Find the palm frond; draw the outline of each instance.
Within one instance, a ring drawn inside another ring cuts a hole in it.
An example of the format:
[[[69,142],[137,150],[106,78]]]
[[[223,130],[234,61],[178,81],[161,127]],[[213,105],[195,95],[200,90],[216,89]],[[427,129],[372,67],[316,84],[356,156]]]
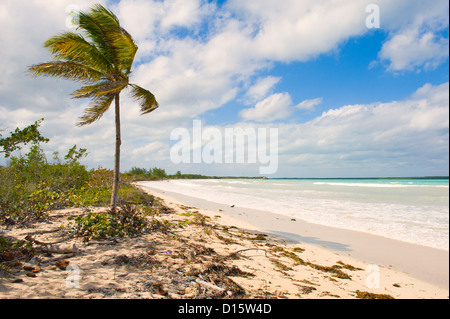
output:
[[[72,93],[73,98],[78,99],[82,98],[86,98],[99,97],[103,95],[114,94],[118,94],[128,85],[127,82],[111,81],[102,81],[98,83],[93,85],[83,87],[79,89]]]
[[[54,61],[52,62],[44,63],[31,66],[28,68],[28,72],[34,76],[38,76],[42,75],[72,80],[80,82],[88,83],[94,83],[104,78],[104,74],[92,68],[77,62],[63,61]]]
[[[51,38],[44,43],[44,47],[49,49],[50,53],[54,55],[56,59],[60,60],[76,62],[89,66],[97,70],[107,73],[113,69],[111,62],[100,52],[96,46],[86,41],[84,37],[79,34],[71,32],[65,32]]]
[[[43,44],[55,58],[55,61],[30,66],[27,71],[34,76],[42,75],[72,80],[84,83],[86,85],[72,93],[73,98],[90,98],[92,101],[77,125],[82,126],[90,124],[100,119],[123,89],[129,85],[131,86],[131,95],[140,105],[142,114],[151,113],[159,107],[155,97],[151,92],[139,86],[129,83],[129,77],[138,47],[130,34],[120,26],[118,18],[109,10],[100,5],[95,5],[88,11],[81,11],[77,13],[78,29],[82,33],[64,32],[49,39]]]
[[[104,17],[104,18],[108,20],[108,23],[111,23],[116,25],[120,25],[120,23],[118,17],[110,10],[99,4],[94,4],[91,8],[91,12],[95,14],[98,14]]]
[[[131,96],[137,101],[138,101],[141,107],[141,111],[142,115],[150,113],[157,109],[159,106],[158,102],[156,100],[155,96],[149,91],[137,85],[131,84],[130,83],[131,89]]]
[[[109,38],[109,43],[114,47],[116,61],[120,71],[127,75],[129,75],[131,71],[131,67],[138,49],[133,38],[125,29],[121,27],[118,19],[113,12],[100,5],[94,5],[91,11],[91,15],[98,23],[107,34]]]
[[[121,35],[117,37],[114,44],[118,49],[118,58],[120,62],[120,69],[124,74],[128,75],[131,73],[131,69],[137,52],[138,51],[138,47],[132,37],[125,29],[121,28]]]
[[[109,10],[100,5],[94,5],[89,12],[79,12],[79,28],[85,32],[87,36],[91,39],[103,54],[107,56],[110,61],[117,67],[117,71],[122,72],[127,75],[129,75],[131,71],[131,66],[134,60],[135,55],[138,49],[131,35],[122,28],[117,17]]]
[[[79,123],[78,121],[77,126],[83,126],[91,124],[100,119],[109,108],[115,97],[115,94],[108,94],[101,96],[97,97],[91,102],[90,107],[85,110],[85,114],[81,117]]]
[[[103,26],[97,21],[92,16],[89,12],[78,12],[78,30],[83,30],[86,36],[101,53],[105,58],[113,64],[117,63],[116,58],[116,54],[114,48],[112,44],[111,33]]]

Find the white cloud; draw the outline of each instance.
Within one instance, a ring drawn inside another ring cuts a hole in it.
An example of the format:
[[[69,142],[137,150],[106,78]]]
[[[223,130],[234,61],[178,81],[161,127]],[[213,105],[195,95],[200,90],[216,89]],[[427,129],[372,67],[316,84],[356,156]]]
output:
[[[277,1],[268,0],[255,2],[248,1],[230,0],[227,6],[248,25],[252,26],[256,34],[252,40],[252,51],[245,53],[252,55],[258,59],[268,59],[280,61],[305,61],[313,57],[337,48],[338,44],[352,36],[360,35],[368,31],[364,24],[366,16],[365,8],[369,1],[323,1],[319,2],[312,0],[299,1],[295,0],[285,0],[282,5]]]
[[[293,109],[293,105],[291,97],[288,93],[277,93],[279,94],[274,94],[263,100],[257,103],[254,108],[246,109],[242,110],[240,113],[241,118],[247,121],[266,122],[272,122],[278,120],[285,119],[291,115]]]
[[[111,6],[113,10],[117,15],[121,23],[134,38],[139,46],[139,50],[136,57],[136,61],[140,61],[149,56],[153,56],[160,50],[160,46],[164,46],[165,41],[173,34],[169,33],[176,27],[184,28],[190,32],[196,29],[196,27],[202,23],[205,17],[212,14],[214,6],[211,4],[207,4],[199,0],[168,0],[164,1],[150,0],[122,0]]]
[[[384,43],[379,55],[380,59],[387,62],[389,71],[416,71],[433,69],[448,59],[449,44],[448,33],[446,38],[441,32],[448,30],[449,22],[449,18],[448,14],[449,6],[448,1],[443,0],[429,1],[409,1],[401,0],[394,2],[386,2],[381,6],[382,10],[382,19],[384,23],[384,29],[390,32],[390,38]],[[390,8],[390,10],[383,10],[386,7]]]
[[[439,37],[432,32],[421,33],[416,29],[412,29],[399,34],[397,34],[384,44],[380,54],[381,59],[389,60],[389,70],[393,71],[406,70],[410,71],[422,67],[426,70],[433,69],[448,59],[449,53],[449,42],[448,38]]]
[[[131,152],[131,156],[132,162],[136,163],[137,166],[147,166],[139,164],[152,161],[168,161],[170,152],[168,145],[164,143],[160,142],[153,142],[141,147],[134,148]]]
[[[137,40],[139,44],[146,40],[154,38],[154,33],[156,28],[156,24],[160,21],[164,13],[163,3],[145,0],[127,0],[118,2],[112,10],[116,13],[123,25],[126,26],[127,31]]]
[[[258,80],[257,81],[254,85],[249,88],[246,94],[246,95],[250,100],[254,102],[262,99],[267,96],[267,95],[277,83],[279,83],[281,79],[281,77],[268,76],[269,77],[262,78]]]
[[[296,109],[305,110],[314,110],[315,106],[320,105],[324,98],[319,98],[306,100],[296,105],[293,104],[292,99],[289,93],[284,92],[271,95],[257,103],[256,103],[255,107],[242,110],[239,115],[243,120],[261,122],[271,122],[288,118]],[[274,79],[265,78],[254,87],[256,92],[261,93],[268,87],[264,87]],[[261,88],[265,89],[261,90]]]
[[[195,24],[200,22],[203,10],[207,7],[206,5],[202,7],[200,0],[170,0],[163,3],[167,13],[161,22],[162,27],[168,29],[174,26],[178,26],[189,27]]]
[[[278,128],[279,143],[279,171],[274,177],[367,177],[367,173],[375,177],[398,176],[422,176],[430,174],[441,175],[448,175],[449,147],[449,82],[435,86],[428,84],[418,89],[413,95],[403,100],[380,103],[347,105],[327,111],[307,123],[264,123],[264,129]],[[244,175],[257,175],[260,163],[227,167],[219,165],[204,165],[201,169],[206,169],[212,174],[235,174],[242,171]],[[232,128],[255,129],[262,128],[261,123],[244,121],[233,125]],[[214,126],[214,128],[223,131],[224,127]],[[195,170],[194,166],[188,166],[187,170]],[[204,131],[210,127],[204,126]]]
[[[377,103],[365,105],[349,105],[325,112],[319,117],[307,123],[301,124],[283,124],[279,126],[281,163],[289,163],[291,169],[296,166],[298,172],[321,176],[320,167],[324,168],[323,175],[334,174],[333,170],[347,176],[354,176],[360,174],[367,174],[367,169],[379,176],[410,174],[414,172],[418,175],[430,173],[443,174],[448,169],[449,87],[448,82],[438,86],[425,85],[409,98],[402,101],[395,101],[388,103]],[[307,171],[313,166],[316,170],[315,174]]]
[[[323,102],[323,98],[315,98],[317,99],[312,99],[306,100],[300,103],[296,106],[299,109],[310,110],[314,110],[315,107],[319,105]]]

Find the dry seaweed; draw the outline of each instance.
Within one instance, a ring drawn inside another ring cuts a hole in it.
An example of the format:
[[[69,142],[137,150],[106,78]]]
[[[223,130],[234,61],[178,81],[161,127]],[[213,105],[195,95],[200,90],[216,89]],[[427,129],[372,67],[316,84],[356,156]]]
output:
[[[351,279],[351,276],[342,271],[341,268],[350,267],[354,270],[358,269],[349,265],[344,264],[340,262],[341,265],[336,265],[329,267],[320,265],[305,261],[294,253],[288,251],[283,248],[278,246],[272,247],[272,252],[278,253],[282,256],[288,257],[288,258],[292,259],[295,263],[299,265],[308,266],[314,269],[325,272],[333,273],[335,278],[344,279]],[[277,267],[283,270],[292,270],[288,267],[280,265],[279,261],[272,261]]]
[[[364,269],[357,267],[351,266],[353,265],[346,264],[341,261],[338,261],[336,264],[340,265],[342,268],[353,271],[360,271],[364,270]]]
[[[359,299],[396,299],[390,295],[386,294],[377,294],[364,291],[360,291],[358,290],[354,293],[356,293],[356,297]]]
[[[154,265],[157,261],[155,259],[151,257],[149,253],[141,253],[136,255],[130,256],[125,255],[125,254],[117,256],[114,258],[113,263],[117,265],[127,265],[135,267],[141,267]]]

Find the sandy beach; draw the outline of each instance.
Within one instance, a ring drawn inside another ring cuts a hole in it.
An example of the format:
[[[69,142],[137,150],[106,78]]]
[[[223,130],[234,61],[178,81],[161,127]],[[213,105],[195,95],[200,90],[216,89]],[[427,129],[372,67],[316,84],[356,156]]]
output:
[[[306,224],[298,228],[302,221],[294,221],[275,215],[254,216],[257,212],[200,201],[175,194],[168,194],[145,188],[147,192],[155,196],[164,207],[158,215],[151,217],[162,228],[134,238],[126,238],[111,242],[86,242],[79,238],[67,237],[69,223],[75,216],[86,213],[87,209],[69,209],[52,212],[48,221],[26,229],[13,229],[4,233],[9,237],[21,240],[30,235],[36,240],[48,243],[64,240],[64,244],[77,247],[75,253],[40,257],[31,265],[19,265],[25,269],[0,277],[0,298],[7,299],[27,298],[146,299],[240,298],[327,299],[384,298],[407,299],[448,299],[448,267],[446,277],[444,273],[445,264],[438,269],[437,264],[443,256],[426,249],[405,251],[396,259],[390,256],[403,246],[390,247],[389,254],[376,253],[376,240],[369,238],[365,239],[370,250],[365,256],[352,233],[343,238],[341,233]],[[419,262],[407,271],[401,267],[408,265],[408,254],[414,251]],[[424,261],[435,262],[435,271],[426,271],[427,267],[422,267]],[[90,211],[102,211],[102,208],[89,208]],[[386,250],[383,246],[378,242],[379,249]],[[296,231],[288,226],[296,225]],[[34,274],[30,275],[30,266]]]
[[[336,253],[351,256],[356,259],[369,263],[398,270],[407,273],[416,278],[445,289],[449,289],[449,252],[386,238],[365,233],[324,226],[303,221],[299,219],[293,220],[286,216],[264,211],[238,207],[229,207],[234,204],[226,205],[220,204],[176,193],[166,192],[150,188],[152,193],[156,193],[160,196],[172,200],[176,200],[190,206],[205,209],[205,213],[218,212],[225,218],[230,217],[241,227],[269,233],[290,240],[295,243],[311,244],[316,247],[321,247]],[[143,183],[141,187],[148,189],[149,184]]]
[[[321,251],[325,254],[346,256],[362,262],[368,265],[376,265],[388,273],[392,271],[409,277],[413,280],[423,281],[424,284],[434,286],[448,296],[449,282],[449,252],[424,246],[417,245],[360,232],[352,231],[309,223],[298,219],[293,220],[289,217],[268,212],[237,207],[215,203],[177,193],[163,192],[151,188],[144,184],[140,186],[165,199],[166,202],[173,202],[199,208],[203,214],[211,216],[221,216],[221,221],[242,228],[267,233],[285,239],[287,243],[299,243],[309,246],[311,250]]]

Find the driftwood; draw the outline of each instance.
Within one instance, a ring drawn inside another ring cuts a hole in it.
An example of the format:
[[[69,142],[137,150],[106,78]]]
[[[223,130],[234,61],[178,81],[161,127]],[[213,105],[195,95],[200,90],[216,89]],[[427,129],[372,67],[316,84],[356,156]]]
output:
[[[109,245],[116,244],[116,242],[114,241],[90,241],[86,244],[91,245],[95,244],[102,245]]]
[[[50,253],[65,254],[76,253],[79,251],[78,250],[75,244],[71,245],[70,244],[66,245],[48,244],[50,245],[44,245],[36,247],[39,250]]]
[[[71,258],[77,255],[74,253],[72,254],[68,254],[63,256],[57,257],[42,261],[41,264],[53,263],[56,262],[70,258]]]
[[[28,241],[35,244],[34,249],[40,251],[50,253],[64,254],[77,253],[78,251],[75,244],[69,245],[71,244],[59,245],[55,243],[44,243],[39,241],[35,239],[30,235],[27,235],[24,239]]]
[[[257,248],[253,248],[249,249],[246,249],[240,250],[236,252],[232,253],[233,254],[238,254],[242,252],[255,250],[257,251],[261,250],[264,251],[266,257],[267,257],[267,253],[268,253],[265,249]]]
[[[223,292],[227,289],[222,288],[217,286],[201,280],[199,279],[197,279],[196,282],[202,286],[206,288],[212,289],[218,291]]]

